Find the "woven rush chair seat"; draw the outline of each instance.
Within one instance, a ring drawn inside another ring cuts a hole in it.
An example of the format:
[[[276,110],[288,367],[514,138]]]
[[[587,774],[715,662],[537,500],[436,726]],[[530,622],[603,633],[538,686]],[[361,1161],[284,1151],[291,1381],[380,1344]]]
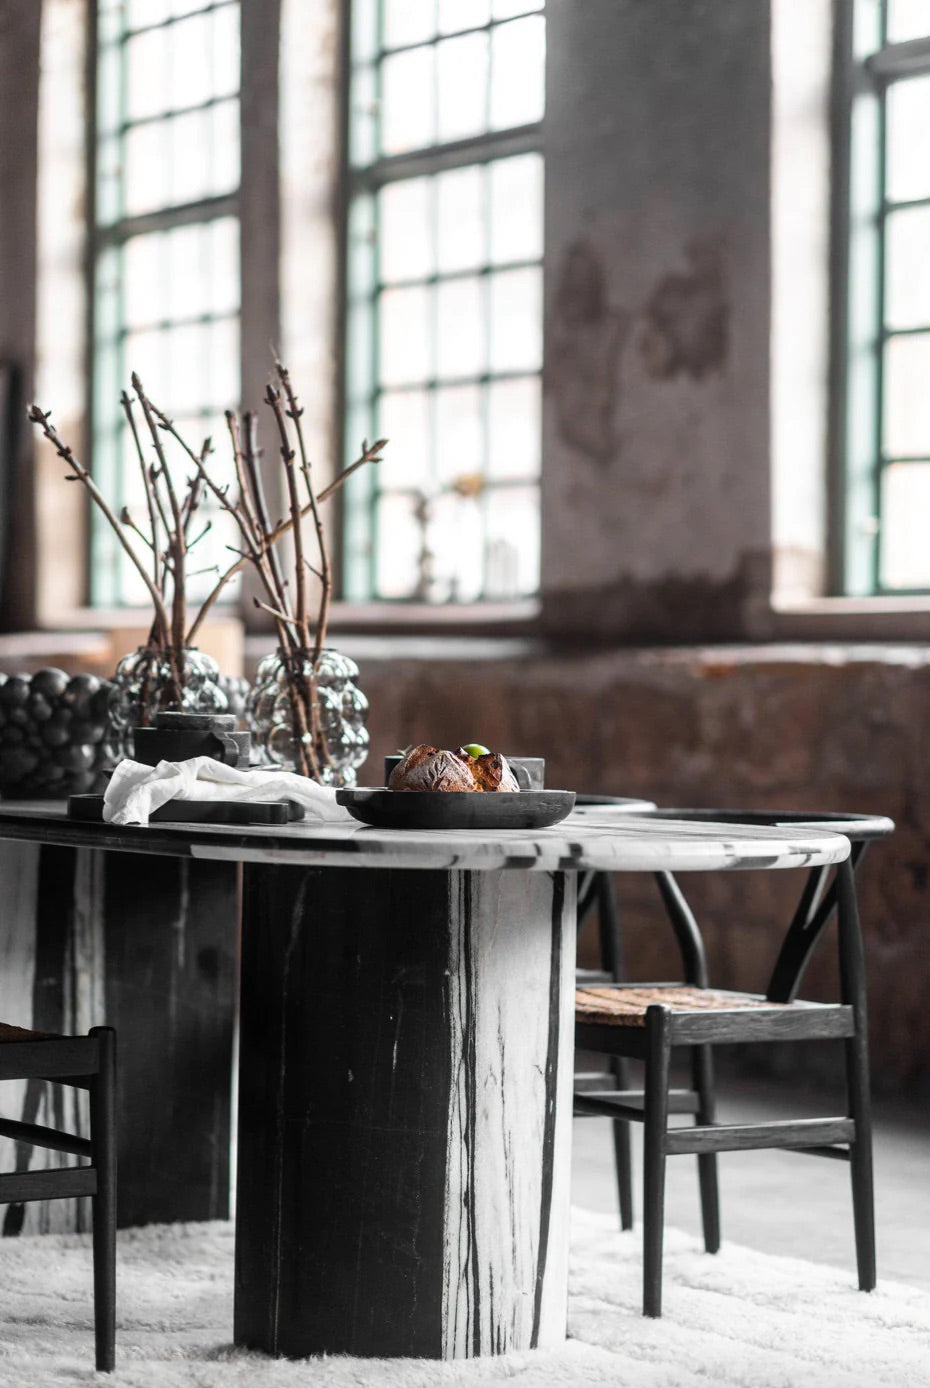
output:
[[[757,995],[708,989],[684,985],[677,987],[662,987],[627,985],[623,987],[584,987],[576,990],[575,999],[576,1020],[581,1023],[644,1028],[646,1024],[646,1012],[649,1006],[659,1004],[675,1012],[688,1011],[740,1012],[748,1009],[782,1007]]]

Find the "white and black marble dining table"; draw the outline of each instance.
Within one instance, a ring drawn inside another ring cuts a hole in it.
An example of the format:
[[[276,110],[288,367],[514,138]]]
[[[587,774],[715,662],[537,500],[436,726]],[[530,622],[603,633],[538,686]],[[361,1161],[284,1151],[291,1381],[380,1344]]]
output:
[[[168,824],[124,828],[70,821],[59,805],[2,803],[0,837],[110,854],[233,865],[243,873],[241,906],[235,1339],[238,1344],[293,1358],[322,1353],[369,1356],[468,1357],[556,1344],[565,1338],[577,874],[590,869],[622,873],[799,869],[842,861],[850,852],[846,837],[803,826],[769,827],[650,819],[594,805],[579,809],[558,826],[534,831],[402,831],[347,824],[246,827]]]

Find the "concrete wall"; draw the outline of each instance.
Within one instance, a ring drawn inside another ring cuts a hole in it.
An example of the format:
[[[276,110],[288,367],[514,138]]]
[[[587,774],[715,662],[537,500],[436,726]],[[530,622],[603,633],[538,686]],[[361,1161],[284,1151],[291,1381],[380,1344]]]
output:
[[[722,0],[683,4],[675,0],[556,0],[548,6],[546,277],[547,319],[544,446],[543,585],[545,626],[558,634],[647,639],[710,639],[745,633],[753,604],[768,597],[771,493],[768,469],[770,40],[768,0],[745,4]]]

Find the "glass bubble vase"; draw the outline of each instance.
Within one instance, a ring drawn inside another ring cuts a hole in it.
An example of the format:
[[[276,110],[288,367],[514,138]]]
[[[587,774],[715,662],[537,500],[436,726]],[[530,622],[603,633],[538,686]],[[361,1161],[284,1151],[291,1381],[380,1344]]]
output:
[[[260,662],[247,708],[247,723],[260,764],[296,771],[335,787],[353,787],[356,783],[358,770],[368,755],[369,737],[366,722],[369,702],[356,683],[359,671],[354,661],[331,648],[323,648],[315,662],[309,650],[283,652],[280,648]],[[317,707],[316,718],[313,713],[314,699]]]
[[[228,710],[228,699],[222,688],[219,667],[212,657],[194,647],[184,648],[177,657],[166,649],[143,646],[123,657],[117,665],[108,702],[109,724],[107,743],[108,759],[112,765],[125,757],[133,757],[133,728],[152,726],[156,713],[169,711],[223,713]]]

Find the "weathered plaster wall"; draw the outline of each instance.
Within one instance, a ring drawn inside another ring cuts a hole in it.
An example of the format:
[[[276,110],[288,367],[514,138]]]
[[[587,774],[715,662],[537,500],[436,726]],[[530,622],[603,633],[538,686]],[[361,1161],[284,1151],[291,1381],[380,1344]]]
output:
[[[543,563],[544,617],[550,631],[659,639],[711,639],[746,631],[753,607],[769,589],[770,491],[768,476],[770,35],[768,2],[644,0],[554,0],[548,7],[546,274],[547,335],[545,377]]]
[[[363,780],[378,784],[382,756],[397,746],[424,740],[454,746],[473,738],[508,752],[546,755],[548,784],[595,792],[649,797],[666,806],[840,810],[889,814],[899,825],[893,840],[873,847],[862,868],[861,897],[869,964],[875,1081],[878,1088],[930,1087],[930,651],[925,648],[849,647],[751,647],[610,651],[558,656],[510,643],[441,650],[343,640],[361,662],[362,685],[371,699],[372,756]],[[722,986],[763,988],[801,883],[795,873],[691,875],[684,884],[708,937],[713,980]],[[632,977],[678,976],[674,945],[647,878],[620,878]],[[804,989],[815,998],[835,987],[832,934],[811,967]],[[820,1047],[804,1061],[827,1072],[829,1058]]]

